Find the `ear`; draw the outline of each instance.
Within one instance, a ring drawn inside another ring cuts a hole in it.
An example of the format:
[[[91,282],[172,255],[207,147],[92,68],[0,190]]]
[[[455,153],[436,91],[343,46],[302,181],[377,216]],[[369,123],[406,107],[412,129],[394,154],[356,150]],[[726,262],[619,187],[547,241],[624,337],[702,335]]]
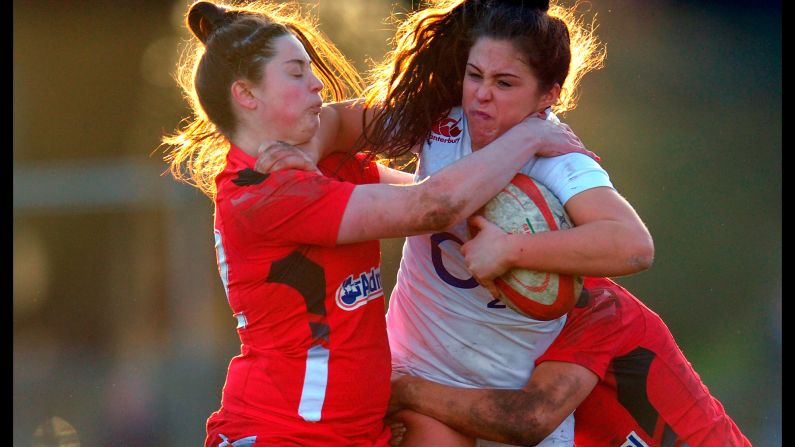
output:
[[[251,86],[247,81],[241,80],[235,80],[231,86],[231,94],[233,102],[246,109],[255,110],[257,106],[257,102],[256,99],[250,90]]]
[[[556,83],[546,92],[542,94],[540,98],[539,107],[542,111],[558,102],[558,100],[561,92],[561,88],[560,84]]]

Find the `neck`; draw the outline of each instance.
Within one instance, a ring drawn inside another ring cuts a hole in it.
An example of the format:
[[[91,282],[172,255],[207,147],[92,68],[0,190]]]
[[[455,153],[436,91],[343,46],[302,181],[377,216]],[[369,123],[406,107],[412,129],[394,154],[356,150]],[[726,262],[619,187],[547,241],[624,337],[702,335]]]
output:
[[[279,140],[287,142],[282,137],[263,132],[241,131],[231,137],[231,141],[238,147],[250,156],[257,157],[259,154],[259,149],[262,144],[268,144],[273,143]]]

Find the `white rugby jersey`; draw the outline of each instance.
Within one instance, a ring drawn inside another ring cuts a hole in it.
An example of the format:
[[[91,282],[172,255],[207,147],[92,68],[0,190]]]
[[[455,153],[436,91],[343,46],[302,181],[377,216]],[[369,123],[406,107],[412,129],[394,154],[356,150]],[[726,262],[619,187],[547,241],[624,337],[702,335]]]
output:
[[[553,321],[539,321],[521,315],[495,300],[485,288],[479,286],[466,267],[460,248],[469,238],[466,222],[462,221],[449,231],[406,238],[396,284],[390,299],[387,322],[393,369],[452,386],[518,389],[525,385],[534,367],[534,360],[547,349],[564,325],[565,316]],[[565,204],[573,195],[591,188],[604,186],[613,187],[608,175],[596,161],[583,154],[572,153],[563,156],[531,159],[521,171],[547,186]],[[422,147],[415,180],[420,180],[471,153],[471,144],[463,109],[458,107],[437,125]],[[573,445],[573,417],[569,416],[540,446]],[[479,445],[504,445],[480,441]],[[548,119],[558,119],[551,113]]]

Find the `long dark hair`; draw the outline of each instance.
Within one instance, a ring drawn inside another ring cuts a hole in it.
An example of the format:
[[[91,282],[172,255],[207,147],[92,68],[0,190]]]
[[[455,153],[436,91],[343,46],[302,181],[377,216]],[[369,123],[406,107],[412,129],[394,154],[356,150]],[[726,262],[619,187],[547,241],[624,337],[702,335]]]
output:
[[[372,70],[366,96],[367,106],[375,109],[375,115],[367,127],[365,136],[370,150],[386,158],[400,158],[425,140],[434,123],[445,116],[452,108],[461,104],[462,88],[466,62],[472,45],[480,36],[511,40],[519,51],[526,55],[528,64],[538,78],[541,87],[548,88],[557,83],[562,87],[560,99],[553,109],[558,114],[574,108],[576,87],[584,74],[602,65],[605,54],[594,34],[594,23],[587,29],[575,15],[576,6],[567,9],[545,1],[469,0],[432,0],[429,6],[411,14],[398,26],[394,47],[382,63]]]

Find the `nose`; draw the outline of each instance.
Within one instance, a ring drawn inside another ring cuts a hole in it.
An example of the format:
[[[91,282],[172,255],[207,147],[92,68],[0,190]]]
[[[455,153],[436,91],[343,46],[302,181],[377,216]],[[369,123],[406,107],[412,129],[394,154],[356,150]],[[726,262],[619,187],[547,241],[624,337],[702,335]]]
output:
[[[477,87],[475,91],[475,98],[480,102],[484,102],[490,100],[492,95],[491,89],[486,82],[481,82]]]
[[[310,76],[309,75],[309,80],[310,90],[315,93],[318,93],[323,90],[324,86],[324,85],[320,79],[312,72]]]

